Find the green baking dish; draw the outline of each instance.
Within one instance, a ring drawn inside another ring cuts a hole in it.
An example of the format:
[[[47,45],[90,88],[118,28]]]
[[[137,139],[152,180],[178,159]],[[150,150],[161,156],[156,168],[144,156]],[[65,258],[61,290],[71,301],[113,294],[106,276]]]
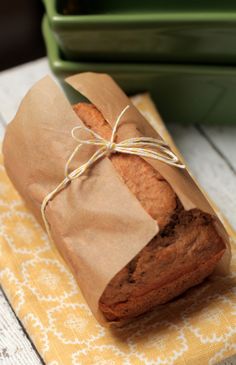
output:
[[[147,0],[143,1],[131,0],[76,0],[81,8],[79,15],[65,15],[61,13],[66,0],[44,0],[47,13],[51,27],[61,48],[68,59],[91,61],[103,60],[112,61],[148,61],[198,63],[236,63],[236,0],[221,1],[215,0]]]
[[[73,102],[80,100],[79,94],[63,81],[64,77],[76,73],[88,71],[107,73],[111,75],[128,94],[132,94],[142,92],[149,91],[154,99],[161,114],[166,121],[189,123],[201,122],[214,123],[236,123],[236,105],[235,101],[236,89],[236,67],[183,65],[156,64],[154,63],[145,64],[133,63],[100,63],[74,62],[65,60],[61,54],[58,46],[49,25],[46,15],[43,20],[43,32],[46,44],[50,66],[55,75],[57,76],[70,100]]]

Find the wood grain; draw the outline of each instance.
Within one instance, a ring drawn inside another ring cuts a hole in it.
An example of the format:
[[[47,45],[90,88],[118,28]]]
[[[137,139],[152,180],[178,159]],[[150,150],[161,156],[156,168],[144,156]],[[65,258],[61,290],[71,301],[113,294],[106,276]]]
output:
[[[212,142],[214,147],[218,150],[226,161],[231,165],[234,172],[236,175],[236,122],[235,120],[235,125],[229,126],[207,126],[202,125],[201,128]]]
[[[17,319],[9,304],[6,299],[1,289],[0,290],[0,364],[9,365],[42,365],[42,362],[37,353],[33,347],[30,341],[27,337],[21,325]]]
[[[195,126],[178,125],[174,124],[169,124],[168,127],[178,147],[183,155],[193,174],[201,185],[235,228],[236,230],[236,175],[228,165],[225,160],[212,146],[209,142],[199,131]],[[236,142],[236,124],[235,127],[230,133],[234,133],[234,139]],[[236,153],[232,156],[232,160],[236,163]]]

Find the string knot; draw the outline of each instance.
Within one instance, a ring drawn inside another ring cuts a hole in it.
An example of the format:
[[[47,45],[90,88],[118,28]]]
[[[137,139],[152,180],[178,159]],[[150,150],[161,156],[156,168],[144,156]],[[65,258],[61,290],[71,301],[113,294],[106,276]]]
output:
[[[110,141],[106,143],[107,151],[108,154],[115,152],[116,147],[116,143],[112,141]]]

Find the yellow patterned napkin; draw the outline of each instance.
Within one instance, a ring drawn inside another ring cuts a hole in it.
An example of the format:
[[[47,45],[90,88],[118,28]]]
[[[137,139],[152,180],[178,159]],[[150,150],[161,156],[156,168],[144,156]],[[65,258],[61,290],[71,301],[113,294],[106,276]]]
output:
[[[82,296],[72,275],[56,250],[49,242],[45,234],[14,189],[5,174],[1,157],[0,172],[0,282],[12,305],[45,362],[51,365],[149,365],[211,365],[236,353],[236,255],[235,242],[233,245],[232,274],[226,277],[208,279],[204,284],[190,290],[183,296],[122,329],[112,330],[101,327],[91,314]],[[232,241],[235,232],[231,231]],[[146,113],[153,113],[150,108]],[[144,110],[146,105],[140,105]]]

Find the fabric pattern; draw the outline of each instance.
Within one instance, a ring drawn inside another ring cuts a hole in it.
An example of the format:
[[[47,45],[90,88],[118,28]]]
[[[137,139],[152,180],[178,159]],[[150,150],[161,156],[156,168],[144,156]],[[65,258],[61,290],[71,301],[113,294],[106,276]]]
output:
[[[90,312],[70,271],[55,248],[48,240],[44,232],[27,209],[7,178],[1,159],[0,172],[0,282],[14,309],[47,365],[134,365],[202,365],[207,364],[212,365],[236,352],[236,252],[234,238],[232,237],[233,258],[231,267],[232,273],[226,277],[210,278],[201,285],[190,290],[179,298],[126,326],[115,330],[101,327]]]

